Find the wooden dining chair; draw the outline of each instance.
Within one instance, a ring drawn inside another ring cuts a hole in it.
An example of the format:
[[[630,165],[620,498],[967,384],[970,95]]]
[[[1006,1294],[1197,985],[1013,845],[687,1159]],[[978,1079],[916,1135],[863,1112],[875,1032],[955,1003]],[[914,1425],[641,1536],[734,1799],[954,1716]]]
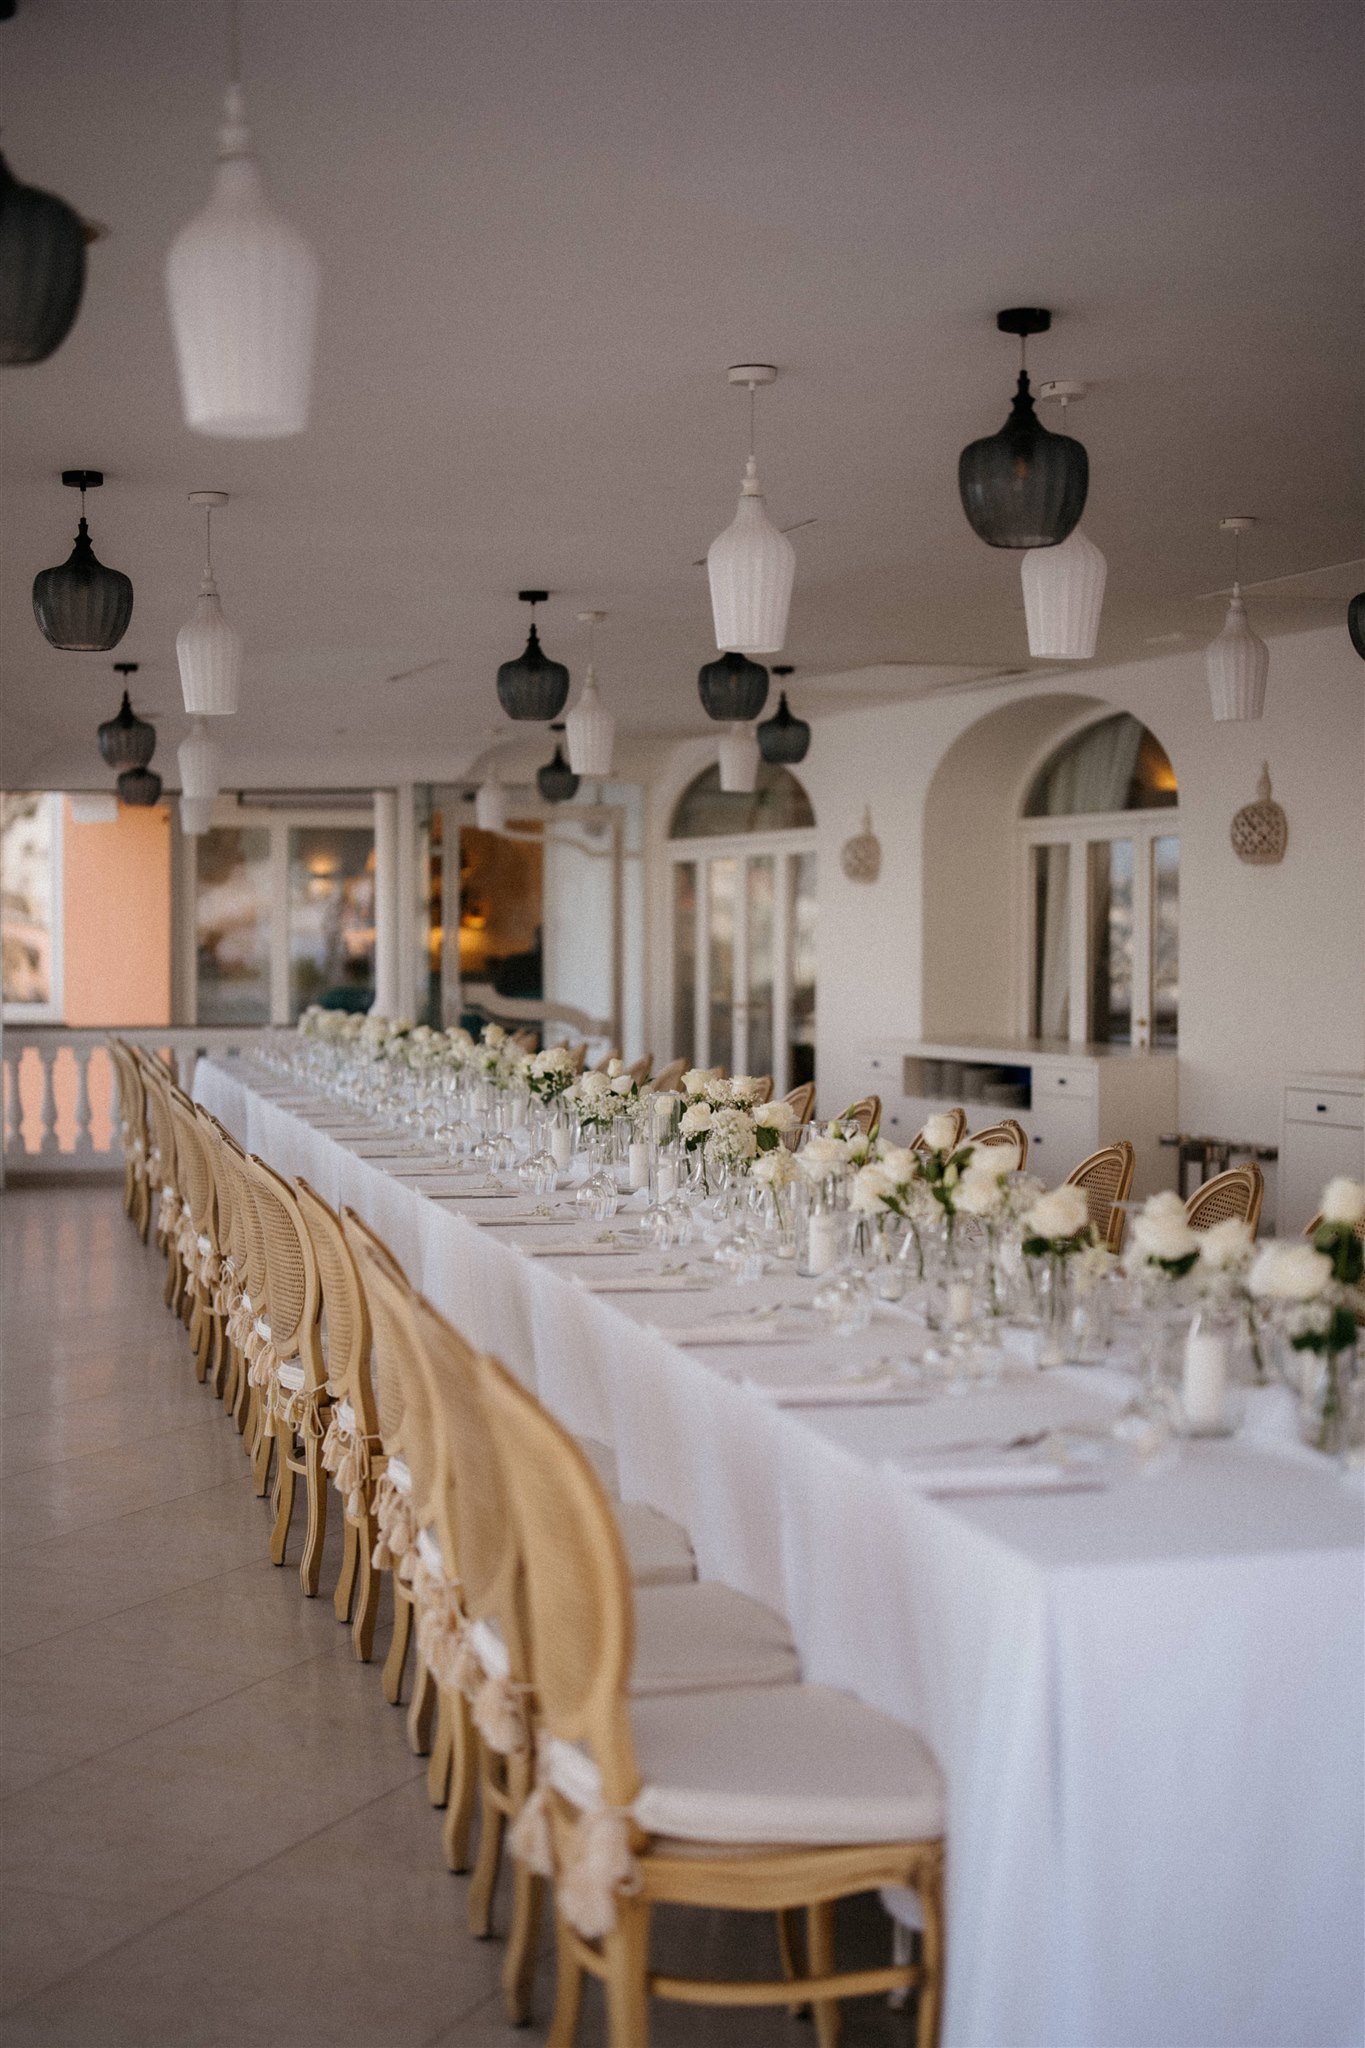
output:
[[[770,1074],[758,1078],[755,1086],[750,1096],[750,1101],[754,1106],[768,1103],[772,1100],[774,1091],[774,1077]]]
[[[648,1084],[650,1092],[667,1093],[676,1091],[684,1073],[687,1069],[687,1061],[682,1058],[677,1058],[667,1064],[657,1073],[652,1076]]]
[[[881,1101],[877,1095],[869,1095],[851,1104],[837,1120],[842,1126],[855,1125],[863,1136],[871,1138],[877,1136],[881,1118]]]
[[[621,1058],[620,1048],[612,1046],[606,1054],[591,1070],[594,1074],[605,1074],[613,1061]]]
[[[954,1133],[949,1150],[955,1152],[960,1148],[965,1138],[967,1126],[967,1116],[964,1108],[958,1107],[944,1114],[951,1115],[954,1120]],[[927,1150],[926,1127],[921,1128],[911,1140],[910,1149],[916,1152],[923,1152]]]
[[[1128,1196],[1135,1170],[1135,1156],[1132,1144],[1125,1140],[1106,1146],[1085,1158],[1066,1177],[1065,1184],[1081,1188],[1086,1195],[1090,1219],[1099,1243],[1115,1254],[1121,1249],[1127,1216],[1121,1205]]]
[[[214,1200],[216,1265],[208,1310],[213,1323],[216,1359],[212,1366],[212,1389],[231,1413],[236,1391],[235,1369],[239,1357],[231,1335],[240,1300],[244,1245],[237,1214],[238,1203],[235,1142],[222,1124],[200,1103],[195,1110],[214,1185]]]
[[[927,2048],[937,2041],[942,1943],[943,1789],[934,1759],[915,1733],[844,1693],[806,1684],[631,1697],[636,1620],[625,1556],[609,1502],[587,1458],[526,1390],[507,1374],[489,1374],[482,1389],[518,1538],[537,1745],[536,1784],[513,1831],[513,1853],[555,1883],[558,1973],[551,2043],[571,2048],[585,1971],[604,1981],[609,2048],[648,2048],[650,1997],[704,2005],[812,2005],[820,2048],[834,2048],[840,1998],[910,1988],[918,1991],[917,2042]],[[651,1971],[648,1954],[651,1916],[657,1904],[807,1915],[807,1969],[800,1974],[740,1983]],[[834,1967],[836,1899],[891,1884],[916,1891],[923,1918],[920,1962],[842,1972]]]
[[[1026,1167],[1028,1152],[1028,1138],[1021,1124],[1012,1119],[1004,1119],[972,1134],[968,1140],[971,1146],[989,1148],[1013,1146],[1018,1153],[1018,1166],[1021,1171]]]
[[[643,1088],[652,1068],[652,1055],[647,1054],[630,1065],[626,1070],[638,1087]]]
[[[250,1355],[253,1348],[255,1321],[264,1304],[265,1276],[265,1248],[256,1213],[246,1155],[232,1134],[223,1129],[220,1163],[230,1187],[227,1227],[231,1266],[225,1326],[229,1355],[223,1393],[224,1405],[250,1453],[254,1441],[255,1391],[249,1380]]]
[[[145,1094],[137,1063],[130,1045],[111,1033],[107,1040],[107,1047],[116,1082],[115,1114],[124,1164],[124,1208],[143,1242],[147,1239],[151,1205],[147,1179],[147,1138]]]
[[[815,1083],[811,1081],[797,1085],[788,1092],[784,1099],[794,1112],[798,1128],[809,1122],[814,1111],[816,1091]]]
[[[257,1210],[265,1238],[269,1340],[257,1357],[255,1371],[262,1394],[265,1436],[275,1441],[274,1520],[269,1548],[273,1565],[284,1564],[299,1478],[304,1481],[306,1530],[298,1571],[303,1592],[309,1599],[317,1594],[326,1528],[329,1487],[320,1457],[330,1406],[320,1328],[321,1288],[311,1239],[288,1181],[254,1155],[250,1159]]]
[[[1302,1234],[1304,1238],[1311,1240],[1322,1226],[1324,1220],[1322,1214],[1318,1211],[1305,1227]],[[1365,1241],[1365,1216],[1361,1216],[1351,1227],[1355,1235]]]
[[[1194,1230],[1206,1230],[1221,1222],[1235,1219],[1248,1223],[1254,1239],[1257,1232],[1264,1196],[1264,1179],[1260,1169],[1254,1162],[1247,1162],[1215,1176],[1203,1183],[1186,1202],[1186,1221]]]
[[[162,1300],[168,1308],[178,1311],[183,1280],[179,1246],[183,1209],[177,1177],[174,1130],[169,1099],[170,1076],[162,1063],[151,1054],[141,1053],[138,1060],[144,1087],[149,1136],[148,1167],[150,1192],[154,1200],[155,1239],[165,1252],[167,1268]]]
[[[211,1298],[219,1276],[214,1181],[205,1138],[193,1103],[173,1086],[169,1095],[182,1197],[182,1217],[179,1250],[184,1273],[182,1307],[195,1357],[196,1376],[201,1383],[207,1379],[217,1350]]]

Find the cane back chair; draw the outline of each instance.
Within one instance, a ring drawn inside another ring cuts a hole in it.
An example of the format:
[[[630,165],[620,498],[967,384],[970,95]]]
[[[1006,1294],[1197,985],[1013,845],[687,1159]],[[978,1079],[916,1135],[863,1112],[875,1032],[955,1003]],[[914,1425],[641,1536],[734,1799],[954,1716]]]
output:
[[[1126,1139],[1104,1147],[1084,1159],[1067,1175],[1065,1184],[1080,1188],[1086,1195],[1090,1220],[1100,1243],[1114,1254],[1121,1249],[1127,1216],[1122,1206],[1131,1188],[1135,1167],[1134,1148]]]
[[[1015,1119],[1004,1119],[970,1135],[968,1142],[974,1147],[995,1148],[1014,1147],[1018,1155],[1018,1166],[1021,1171],[1026,1167],[1028,1152],[1028,1138],[1022,1126]]]
[[[1186,1221],[1194,1230],[1206,1230],[1221,1222],[1235,1219],[1246,1222],[1255,1237],[1264,1199],[1264,1179],[1260,1169],[1254,1162],[1249,1162],[1212,1177],[1197,1188],[1186,1204]]]

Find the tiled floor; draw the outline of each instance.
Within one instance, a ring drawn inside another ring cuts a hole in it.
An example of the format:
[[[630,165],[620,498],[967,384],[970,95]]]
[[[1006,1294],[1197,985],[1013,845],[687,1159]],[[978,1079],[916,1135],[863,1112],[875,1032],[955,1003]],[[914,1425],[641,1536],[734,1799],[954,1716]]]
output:
[[[333,1522],[319,1600],[303,1600],[295,1571],[268,1564],[266,1505],[253,1498],[240,1441],[215,1400],[194,1379],[184,1330],[161,1307],[162,1259],[137,1243],[112,1190],[10,1191],[0,1199],[3,1360],[0,1397],[0,2042],[6,2048],[448,2048],[542,2039],[552,1991],[552,1965],[544,1958],[530,2037],[505,2026],[498,1987],[499,1943],[474,1943],[464,1931],[464,1882],[444,1870],[421,1762],[406,1747],[402,1715],[383,1703],[376,1666],[357,1665],[329,1604],[338,1550]],[[665,1967],[765,1974],[776,1966],[766,1917],[693,1915],[660,1921],[658,1955]],[[653,2039],[662,2044],[805,2048],[813,2030],[783,2013],[714,2013],[656,2005]],[[847,2006],[849,2048],[906,2040],[906,2021],[875,2000]],[[885,1959],[887,1926],[875,1905],[858,1903],[844,1914],[849,1958]],[[589,1994],[580,2040],[601,2040],[600,2010]]]

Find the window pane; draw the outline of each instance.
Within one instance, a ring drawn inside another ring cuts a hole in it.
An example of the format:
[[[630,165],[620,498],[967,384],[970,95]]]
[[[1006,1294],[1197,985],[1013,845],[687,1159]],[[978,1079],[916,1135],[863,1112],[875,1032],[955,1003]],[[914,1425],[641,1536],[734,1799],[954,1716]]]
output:
[[[370,827],[308,827],[289,830],[289,935],[290,1017],[295,1020],[309,1004],[323,1002],[329,1007],[365,1011],[374,999],[374,838]]]
[[[1153,943],[1152,979],[1153,993],[1153,1044],[1174,1048],[1178,1041],[1179,980],[1178,975],[1178,837],[1168,836],[1157,838],[1152,847]]]
[[[750,796],[721,792],[718,766],[714,764],[694,779],[677,802],[669,835],[675,839],[813,827],[815,822],[813,810],[804,788],[789,769],[761,762],[755,790]]]
[[[1030,817],[1074,815],[1168,807],[1178,803],[1177,783],[1169,758],[1154,735],[1126,712],[1102,719],[1063,743],[1049,759],[1035,780],[1023,813]]]
[[[695,1058],[696,923],[696,865],[687,861],[674,867],[674,1002],[671,1056],[685,1058],[690,1066]]]
[[[1031,889],[1034,923],[1031,1035],[1041,1038],[1066,1037],[1069,1031],[1070,960],[1069,847],[1065,845],[1043,845],[1031,847]]]
[[[748,949],[748,1024],[747,1071],[758,1076],[770,1074],[773,1068],[774,978],[774,918],[775,866],[773,856],[760,856],[747,862]]]
[[[200,1023],[229,1026],[270,1022],[270,836],[267,828],[213,828],[197,840],[196,950],[197,958],[197,1016]]]
[[[1088,848],[1092,964],[1090,1038],[1098,1042],[1127,1043],[1132,1038],[1134,846],[1132,840],[1092,843]]]
[[[11,792],[0,794],[0,898],[2,902],[3,1000],[6,1004],[49,1005],[54,1001],[54,866],[59,798],[44,792]]]
[[[737,862],[733,858],[712,860],[708,865],[710,927],[708,977],[710,1032],[708,1064],[731,1069],[733,1062],[734,943]]]
[[[816,971],[816,855],[810,851],[794,858],[789,948],[791,967],[791,1011],[789,1021],[789,1087],[793,1087],[815,1079]]]

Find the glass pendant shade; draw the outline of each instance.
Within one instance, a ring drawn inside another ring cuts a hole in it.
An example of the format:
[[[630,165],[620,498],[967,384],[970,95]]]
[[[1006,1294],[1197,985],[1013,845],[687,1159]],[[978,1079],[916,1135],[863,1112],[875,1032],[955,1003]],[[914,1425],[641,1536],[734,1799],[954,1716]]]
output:
[[[959,490],[964,512],[975,533],[990,546],[1013,549],[1047,548],[1062,543],[1076,526],[1084,509],[1088,488],[1088,456],[1083,445],[1071,437],[1050,432],[1037,418],[1027,373],[1021,370],[1010,416],[998,434],[971,442],[959,457]]]
[[[475,819],[477,828],[485,832],[500,834],[505,831],[507,820],[506,789],[496,773],[491,771],[487,779],[477,788],[475,798]]]
[[[565,733],[570,767],[578,777],[603,778],[612,773],[616,721],[602,704],[593,671],[590,666],[579,702],[565,719]]]
[[[774,525],[767,513],[754,458],[749,456],[735,520],[712,543],[706,555],[717,647],[748,653],[779,652],[784,644],[795,569],[795,550],[790,540]]]
[[[1365,592],[1361,592],[1352,599],[1348,607],[1348,630],[1352,645],[1359,656],[1365,661]]]
[[[128,806],[140,808],[154,807],[160,800],[162,789],[161,777],[154,771],[143,767],[125,770],[117,779],[117,788],[119,799]]]
[[[187,836],[200,836],[210,829],[213,806],[213,799],[209,797],[190,797],[182,792],[179,807],[180,825],[182,833]]]
[[[116,717],[100,724],[96,732],[100,753],[107,766],[117,771],[146,767],[155,751],[156,733],[152,725],[136,716],[131,707],[129,695],[125,689],[119,712]]]
[[[102,652],[115,648],[128,628],[133,606],[133,586],[127,576],[100,563],[93,550],[86,520],[82,515],[72,553],[63,564],[41,571],[34,579],[32,598],[37,625],[50,644],[61,651]]]
[[[789,709],[785,691],[780,694],[779,707],[775,715],[757,726],[757,741],[762,760],[775,765],[796,765],[805,758],[810,745],[811,729],[809,723],[793,716]]]
[[[73,209],[59,197],[16,181],[0,154],[0,364],[21,365],[43,361],[55,351],[72,327],[81,301],[86,271],[86,238],[83,223]]]
[[[179,744],[177,755],[183,797],[210,801],[218,795],[221,784],[220,748],[203,724],[197,720],[189,736]]]
[[[1262,717],[1269,661],[1269,648],[1250,628],[1239,585],[1235,583],[1223,629],[1207,649],[1206,661],[1214,721],[1253,721]]]
[[[245,122],[240,87],[228,86],[210,202],[179,232],[166,257],[166,288],[186,424],[208,435],[247,439],[280,438],[302,432],[308,420],[319,275],[317,263],[305,240],[270,204]]]
[[[718,752],[720,791],[729,794],[752,794],[756,788],[760,756],[759,745],[751,728],[744,725],[737,725],[720,740]]]
[[[717,660],[702,666],[698,676],[698,688],[703,707],[710,718],[723,723],[747,722],[757,718],[766,704],[769,680],[767,669],[736,652],[726,652]]]
[[[511,719],[544,723],[557,718],[564,707],[569,693],[570,677],[567,667],[546,657],[540,645],[536,625],[532,623],[525,652],[516,660],[501,664],[497,673],[497,693],[503,709]]]
[[[1024,554],[1021,571],[1030,655],[1034,658],[1088,660],[1094,656],[1107,574],[1107,562],[1101,551],[1076,528],[1056,548],[1032,549]]]
[[[574,773],[564,758],[561,746],[557,743],[554,755],[551,761],[540,768],[537,773],[537,785],[543,800],[552,804],[564,802],[575,796],[580,786],[580,777]]]
[[[237,712],[243,652],[242,636],[225,619],[212,573],[205,574],[193,615],[177,633],[176,646],[185,710],[192,716],[226,716]]]

